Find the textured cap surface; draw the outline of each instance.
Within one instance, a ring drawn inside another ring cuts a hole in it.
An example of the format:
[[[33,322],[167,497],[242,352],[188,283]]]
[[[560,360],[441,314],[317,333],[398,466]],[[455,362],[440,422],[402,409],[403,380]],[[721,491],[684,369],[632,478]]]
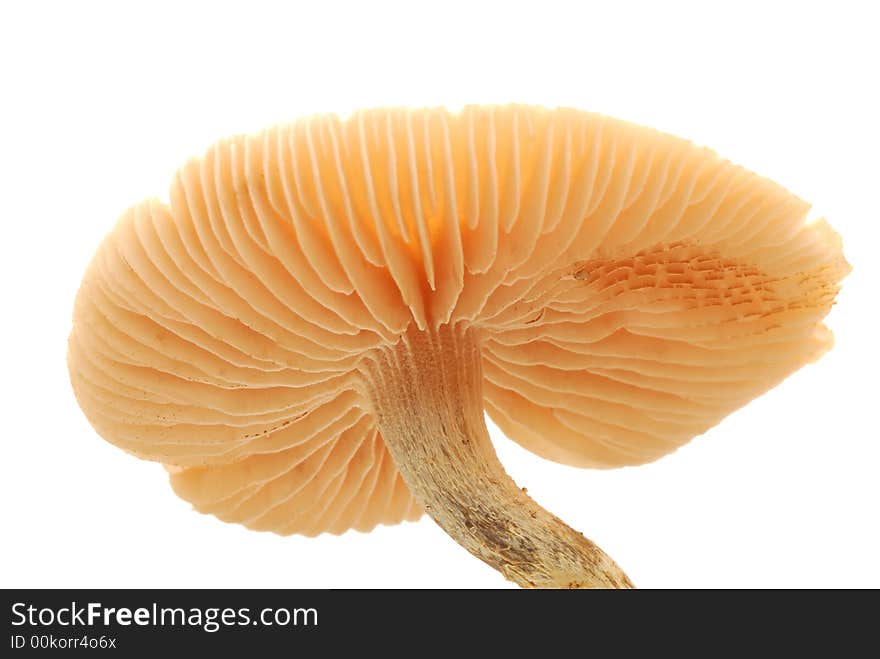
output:
[[[821,324],[847,271],[839,240],[823,220],[805,225],[808,206],[783,188],[681,139],[587,112],[512,106],[467,108],[457,115],[441,110],[364,110],[345,120],[326,115],[221,142],[180,169],[171,186],[169,206],[151,199],[127,211],[97,251],[77,297],[69,351],[71,377],[79,403],[101,436],[137,456],[170,464],[172,487],[198,509],[258,529],[311,534],[415,519],[421,514],[383,444],[358,368],[360,357],[377,346],[394,342],[413,323],[420,328],[462,322],[477,328],[482,339],[485,409],[508,436],[543,457],[578,466],[610,467],[651,461],[667,454],[827,350],[832,336]]]

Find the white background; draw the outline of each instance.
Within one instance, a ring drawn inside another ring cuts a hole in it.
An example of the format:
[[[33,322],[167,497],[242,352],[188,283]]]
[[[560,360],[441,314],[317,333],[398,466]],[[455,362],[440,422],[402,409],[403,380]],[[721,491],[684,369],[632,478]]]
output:
[[[521,101],[578,106],[650,125],[702,142],[812,201],[842,235],[853,270],[828,321],[838,340],[834,351],[670,457],[652,465],[609,472],[584,471],[544,462],[493,431],[500,456],[512,475],[543,505],[599,543],[642,587],[880,587],[878,376],[880,173],[877,20],[871,2],[601,3],[452,3],[447,0],[392,6],[371,1],[348,6],[329,3],[47,2],[5,1],[0,6],[0,157],[2,416],[0,587],[505,587],[503,578],[451,542],[431,521],[312,539],[255,533],[195,513],[171,493],[161,466],[136,460],[98,438],[77,408],[68,383],[65,356],[73,297],[86,263],[121,211],[141,198],[164,193],[174,168],[217,138],[313,112],[375,105]]]

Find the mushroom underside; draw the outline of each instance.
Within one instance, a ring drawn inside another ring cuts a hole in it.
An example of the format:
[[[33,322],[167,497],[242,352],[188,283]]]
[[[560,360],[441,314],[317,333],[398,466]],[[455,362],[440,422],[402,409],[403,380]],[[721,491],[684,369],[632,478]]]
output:
[[[847,271],[839,240],[824,221],[805,224],[806,204],[778,186],[677,138],[584,112],[512,107],[467,109],[457,116],[439,110],[362,112],[345,121],[324,116],[221,142],[176,174],[168,205],[150,199],[126,212],[96,252],[77,295],[68,358],[74,391],[90,422],[104,438],[138,457],[165,463],[175,491],[200,511],[259,530],[312,535],[417,519],[425,510],[467,549],[521,585],[628,585],[624,574],[602,551],[531,501],[504,473],[487,438],[484,410],[510,438],[542,457],[575,466],[607,468],[656,460],[679,447],[828,349],[832,338],[822,322]]]

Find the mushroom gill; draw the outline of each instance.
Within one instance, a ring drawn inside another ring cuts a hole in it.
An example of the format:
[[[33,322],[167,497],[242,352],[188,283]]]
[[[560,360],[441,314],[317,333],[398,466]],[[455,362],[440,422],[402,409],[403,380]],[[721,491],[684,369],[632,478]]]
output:
[[[453,114],[441,109],[359,111],[345,121],[329,114],[222,141],[180,169],[171,185],[169,206],[150,199],[128,210],[98,249],[77,295],[68,364],[76,397],[94,428],[107,440],[136,456],[168,465],[173,490],[203,512],[259,530],[310,535],[417,519],[424,509],[466,549],[524,586],[614,586],[630,584],[613,561],[514,487],[495,457],[483,420],[484,409],[510,438],[542,457],[581,467],[613,467],[655,460],[679,447],[828,349],[832,334],[821,324],[848,269],[838,238],[823,220],[806,225],[807,204],[778,185],[679,138],[592,113],[566,109],[475,106]]]

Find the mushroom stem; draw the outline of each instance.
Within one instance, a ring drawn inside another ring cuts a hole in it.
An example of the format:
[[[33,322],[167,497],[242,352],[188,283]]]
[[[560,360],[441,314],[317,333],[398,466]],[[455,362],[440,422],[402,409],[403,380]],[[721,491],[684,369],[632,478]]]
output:
[[[434,331],[409,330],[397,344],[372,353],[365,363],[363,371],[380,431],[402,477],[419,503],[441,528],[467,550],[523,588],[630,588],[633,584],[613,560],[589,540],[538,505],[507,474],[498,459],[490,439],[483,415],[481,357],[477,330],[445,325]]]

